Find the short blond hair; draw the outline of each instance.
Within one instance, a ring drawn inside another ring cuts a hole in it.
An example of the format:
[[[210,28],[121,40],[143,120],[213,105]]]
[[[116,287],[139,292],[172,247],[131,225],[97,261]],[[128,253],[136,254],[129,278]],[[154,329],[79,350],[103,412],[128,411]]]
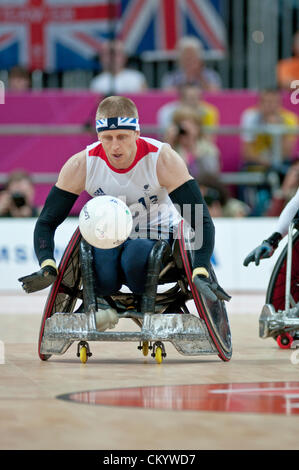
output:
[[[96,119],[118,117],[127,117],[138,118],[138,111],[136,106],[134,102],[130,99],[126,97],[120,96],[110,96],[101,101],[97,109],[96,115]]]
[[[202,123],[201,117],[199,113],[197,111],[190,107],[186,105],[187,106],[180,106],[173,114],[172,118],[172,122],[177,125],[179,125],[181,121],[186,120],[192,120],[196,125],[200,127]]]

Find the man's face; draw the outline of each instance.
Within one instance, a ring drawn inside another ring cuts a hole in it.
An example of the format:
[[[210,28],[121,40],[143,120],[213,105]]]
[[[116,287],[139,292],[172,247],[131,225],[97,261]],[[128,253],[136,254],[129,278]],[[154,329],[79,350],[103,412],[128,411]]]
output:
[[[189,106],[193,107],[197,105],[200,99],[201,95],[201,91],[200,91],[199,87],[193,86],[188,86],[188,85],[183,88],[181,93],[182,95],[182,101]]]
[[[109,130],[101,132],[98,136],[99,140],[102,144],[105,152],[109,161],[115,168],[120,169],[125,169],[129,167],[133,161],[135,157],[137,149],[137,145],[136,142],[140,135],[139,131],[125,130]]]
[[[126,57],[125,52],[123,47],[120,43],[116,42],[112,44],[105,44],[102,49],[101,60],[104,70],[110,71],[112,73],[117,73],[121,71],[124,67],[126,63]]]
[[[197,70],[199,65],[201,62],[198,51],[195,48],[191,47],[186,47],[185,49],[181,51],[180,58],[179,57],[180,66],[181,66],[183,70],[192,72]]]

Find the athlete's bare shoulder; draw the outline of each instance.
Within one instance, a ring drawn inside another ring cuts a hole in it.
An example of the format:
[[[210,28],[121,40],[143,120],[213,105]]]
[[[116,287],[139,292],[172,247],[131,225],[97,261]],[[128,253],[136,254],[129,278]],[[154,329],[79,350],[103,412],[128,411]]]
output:
[[[157,165],[157,175],[160,185],[166,188],[169,193],[186,182],[192,178],[185,163],[178,153],[168,144],[164,144],[161,149],[158,160]]]
[[[79,194],[84,191],[85,187],[86,173],[86,159],[85,157],[86,153],[85,149],[69,158],[60,171],[56,185],[58,188],[77,194]]]

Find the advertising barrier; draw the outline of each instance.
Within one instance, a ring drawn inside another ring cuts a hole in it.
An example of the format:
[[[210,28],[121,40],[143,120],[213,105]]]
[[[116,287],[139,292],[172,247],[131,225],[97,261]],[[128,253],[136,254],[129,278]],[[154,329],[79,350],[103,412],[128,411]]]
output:
[[[230,291],[265,291],[274,265],[280,252],[287,240],[283,240],[273,257],[262,261],[259,267],[251,264],[247,268],[243,266],[243,261],[246,255],[264,239],[268,237],[275,229],[276,218],[248,218],[244,219],[216,218],[214,222],[216,230],[216,242],[212,261],[219,283],[226,289]],[[0,224],[0,291],[21,291],[21,286],[17,279],[38,269],[38,265],[33,248],[33,233],[36,219],[8,219],[2,218]],[[78,217],[73,217],[66,220],[57,230],[55,236],[55,258],[58,263],[71,236],[78,225]]]

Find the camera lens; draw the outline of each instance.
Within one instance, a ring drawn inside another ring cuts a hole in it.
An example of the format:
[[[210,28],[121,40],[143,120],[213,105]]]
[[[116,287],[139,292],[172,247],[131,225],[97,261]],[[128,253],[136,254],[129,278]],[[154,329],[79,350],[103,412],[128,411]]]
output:
[[[19,193],[13,193],[11,196],[13,201],[15,205],[15,206],[19,208],[24,206],[26,204],[26,200],[23,194]]]
[[[179,135],[186,135],[187,133],[187,132],[184,127],[183,127],[179,125],[178,127],[178,131]]]

